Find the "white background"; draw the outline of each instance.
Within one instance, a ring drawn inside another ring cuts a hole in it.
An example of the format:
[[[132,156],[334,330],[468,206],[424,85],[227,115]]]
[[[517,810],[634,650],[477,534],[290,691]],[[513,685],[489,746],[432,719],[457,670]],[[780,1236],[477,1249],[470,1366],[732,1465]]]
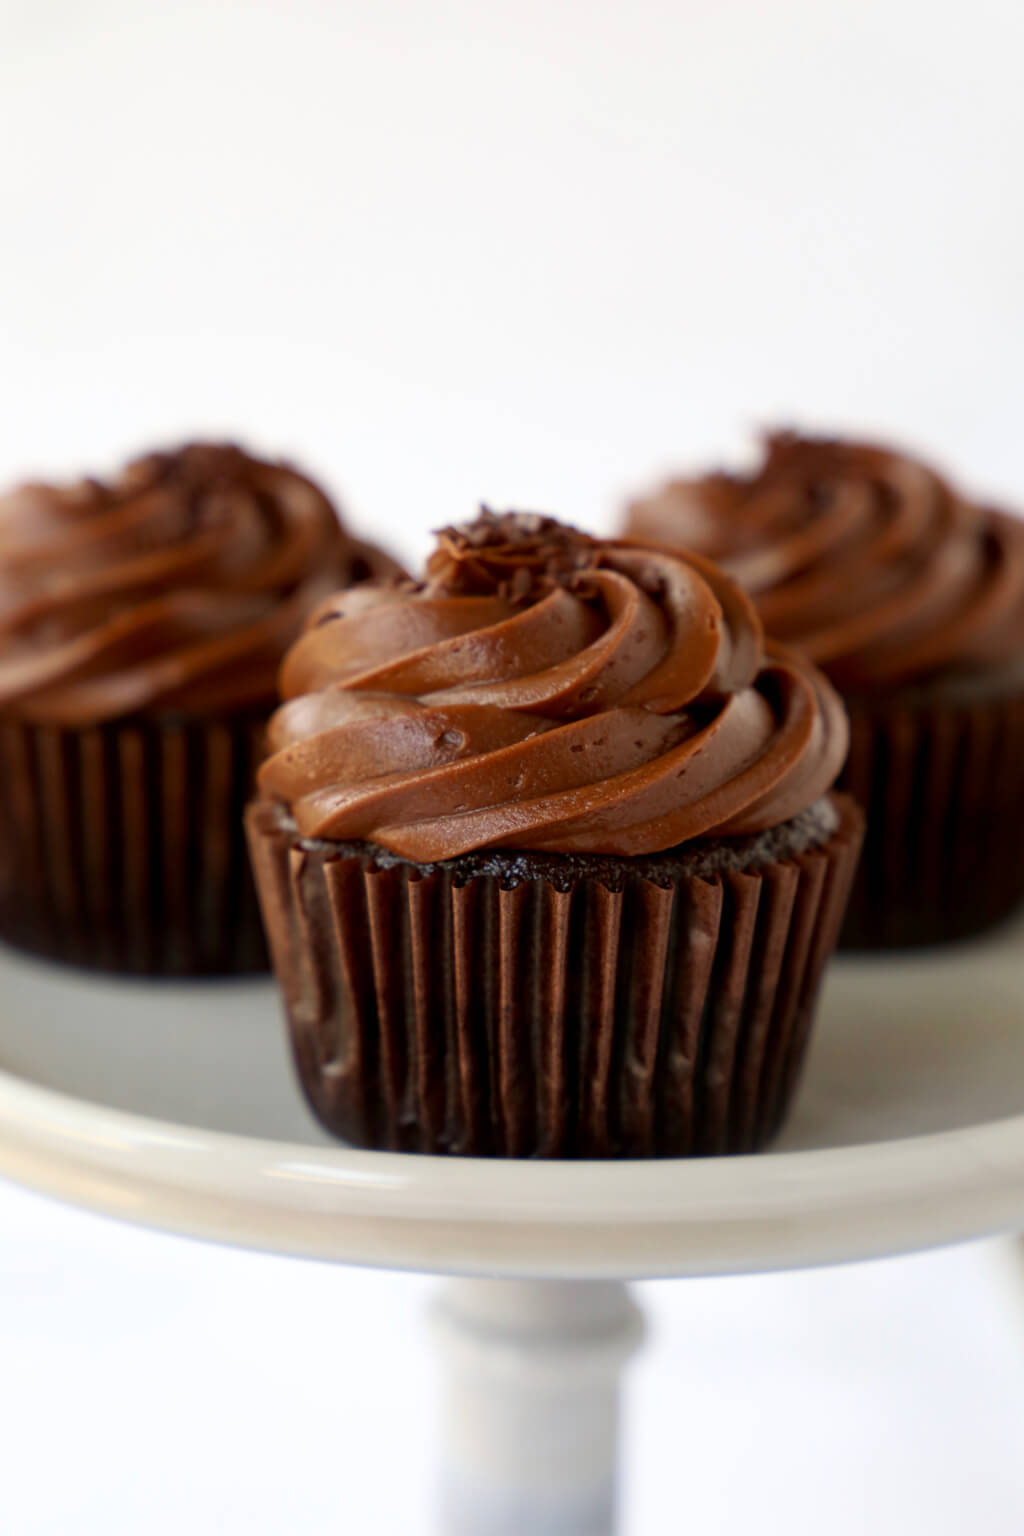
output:
[[[353,522],[419,554],[430,527],[470,514],[478,500],[543,507],[606,528],[623,496],[664,472],[742,451],[762,423],[879,430],[932,454],[977,488],[1024,503],[1024,8],[1017,1],[607,0],[279,0],[248,4],[0,0],[0,477],[107,469],[125,454],[197,433],[227,433],[309,464],[342,494]],[[428,1532],[432,1378],[418,1319],[429,1283],[222,1252],[112,1226],[3,1188],[0,1206],[0,1530],[13,1536]],[[1016,1534],[1024,1523],[1024,1292],[1003,1249],[984,1248],[833,1273],[646,1287],[657,1340],[633,1379],[627,1536],[704,1532]]]

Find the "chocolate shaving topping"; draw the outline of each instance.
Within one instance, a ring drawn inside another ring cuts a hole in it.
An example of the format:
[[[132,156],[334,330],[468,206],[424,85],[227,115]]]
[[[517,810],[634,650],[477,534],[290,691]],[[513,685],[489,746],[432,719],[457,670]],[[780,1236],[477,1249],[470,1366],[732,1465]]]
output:
[[[545,514],[519,512],[496,513],[484,505],[475,520],[446,527],[437,532],[439,546],[426,565],[431,591],[471,594],[497,593],[511,603],[522,604],[558,584],[572,589],[582,573],[600,562],[599,546],[591,537]]]

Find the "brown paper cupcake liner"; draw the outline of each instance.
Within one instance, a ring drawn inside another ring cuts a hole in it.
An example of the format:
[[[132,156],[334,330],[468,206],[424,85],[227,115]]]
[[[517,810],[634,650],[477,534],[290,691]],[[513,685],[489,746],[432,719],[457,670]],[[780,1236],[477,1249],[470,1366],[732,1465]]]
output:
[[[850,700],[851,748],[839,785],[867,811],[867,834],[840,941],[842,948],[910,947],[948,942],[980,932],[1006,917],[1024,898],[1024,696],[964,703],[894,701],[878,706]]]
[[[330,1133],[362,1146],[424,1152],[525,1157],[649,1157],[752,1151],[773,1136],[794,1093],[825,961],[835,944],[860,844],[862,816],[842,799],[837,829],[823,846],[742,871],[677,876],[668,884],[628,871],[616,889],[597,876],[575,877],[561,890],[548,878],[459,871],[374,858],[371,850],[299,840],[270,803],[254,803],[246,816],[257,882],[300,1079],[315,1113]]]
[[[266,948],[245,845],[243,815],[262,745],[263,723],[249,716],[227,723],[139,721],[69,729],[7,721],[0,724],[0,939],[48,958],[121,973],[174,976],[235,974],[267,969]]]

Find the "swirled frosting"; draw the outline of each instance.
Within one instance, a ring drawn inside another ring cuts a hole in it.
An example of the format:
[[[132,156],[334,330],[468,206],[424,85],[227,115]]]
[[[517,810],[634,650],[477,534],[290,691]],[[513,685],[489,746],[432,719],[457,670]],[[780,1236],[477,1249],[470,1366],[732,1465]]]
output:
[[[263,795],[286,803],[302,836],[370,842],[424,864],[487,848],[626,855],[659,852],[704,835],[759,832],[793,817],[828,790],[844,759],[848,736],[843,708],[825,680],[806,662],[784,653],[765,660],[757,615],[735,584],[702,558],[592,539],[547,517],[485,513],[474,524],[443,530],[422,582],[363,586],[325,602],[287,655],[280,677],[285,702],[270,721],[268,758],[259,775]]]
[[[950,673],[967,675],[1020,664],[1024,651],[1024,522],[969,502],[926,465],[882,447],[778,434],[767,437],[763,464],[749,477],[720,473],[693,480],[678,480],[629,508],[627,530],[633,536],[698,550],[720,563],[752,595],[768,635],[800,648],[848,692],[926,683]]]
[[[200,714],[273,705],[279,661],[312,607],[339,586],[397,569],[385,554],[348,536],[322,490],[289,466],[258,461],[234,446],[191,444],[176,452],[156,453],[132,463],[111,484],[89,479],[67,487],[28,483],[0,499],[0,711],[37,722],[77,725],[152,712]]]

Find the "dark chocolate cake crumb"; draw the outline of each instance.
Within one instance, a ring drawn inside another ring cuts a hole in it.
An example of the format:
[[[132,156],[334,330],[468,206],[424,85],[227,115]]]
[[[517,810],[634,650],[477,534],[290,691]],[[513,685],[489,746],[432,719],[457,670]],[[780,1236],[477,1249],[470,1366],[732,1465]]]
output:
[[[426,876],[440,869],[450,871],[458,885],[480,876],[495,876],[507,890],[530,880],[545,880],[562,893],[570,890],[583,878],[595,878],[612,891],[622,890],[630,881],[645,880],[666,888],[684,877],[711,878],[726,871],[743,872],[804,853],[825,843],[839,826],[839,816],[833,801],[827,795],[784,823],[751,836],[701,839],[655,854],[628,857],[600,854],[562,854],[498,849],[469,853],[438,863],[418,864],[369,842],[298,839],[300,845],[320,854],[367,857],[372,867],[388,869],[407,864]],[[294,836],[295,826],[283,805],[276,810],[281,829]]]

